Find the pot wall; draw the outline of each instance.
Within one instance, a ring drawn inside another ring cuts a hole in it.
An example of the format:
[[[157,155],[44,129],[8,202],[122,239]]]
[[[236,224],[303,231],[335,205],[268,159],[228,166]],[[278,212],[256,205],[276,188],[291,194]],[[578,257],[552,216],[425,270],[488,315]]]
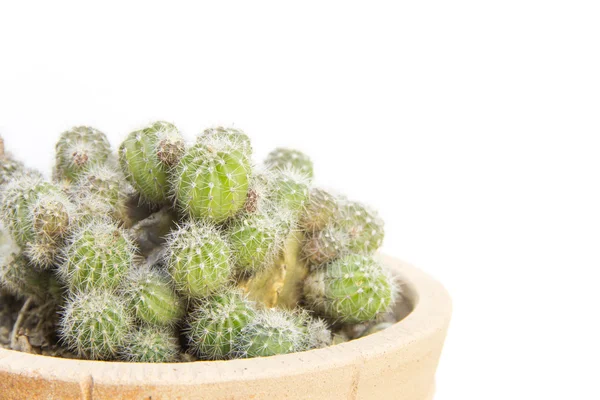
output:
[[[419,270],[393,258],[382,257],[404,283],[402,292],[414,309],[409,315],[388,329],[364,338],[319,350],[257,359],[169,364],[143,364],[63,359],[35,355],[0,349],[0,399],[111,399],[220,399],[224,400],[251,399],[324,399],[428,400],[433,397],[435,372],[441,352],[451,314],[451,303],[448,294],[440,284]]]

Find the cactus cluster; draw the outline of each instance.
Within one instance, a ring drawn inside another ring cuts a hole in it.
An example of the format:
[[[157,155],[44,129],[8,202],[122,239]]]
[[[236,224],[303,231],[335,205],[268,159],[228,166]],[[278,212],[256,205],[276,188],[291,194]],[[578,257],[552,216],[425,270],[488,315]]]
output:
[[[54,307],[59,316],[56,331],[60,343],[81,358],[138,362],[177,362],[189,357],[205,360],[222,360],[245,357],[261,357],[320,348],[332,345],[335,332],[357,324],[373,324],[389,314],[395,302],[400,299],[394,279],[374,255],[384,236],[383,223],[376,213],[367,206],[332,193],[313,184],[314,167],[309,157],[298,150],[279,148],[270,153],[262,165],[253,164],[251,139],[239,128],[215,127],[204,130],[189,144],[173,123],[159,121],[130,133],[114,153],[104,133],[90,127],[76,127],[61,134],[56,149],[54,173],[50,182],[0,150],[0,286],[14,295]]]

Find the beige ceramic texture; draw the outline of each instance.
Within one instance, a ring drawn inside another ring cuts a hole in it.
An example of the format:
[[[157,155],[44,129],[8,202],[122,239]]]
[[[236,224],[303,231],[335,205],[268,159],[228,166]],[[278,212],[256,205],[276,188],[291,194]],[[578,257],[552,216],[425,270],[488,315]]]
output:
[[[78,360],[47,357],[0,349],[0,399],[21,400],[54,399],[67,400],[71,399],[94,400],[142,399],[149,400],[174,399],[230,400],[247,399],[321,399],[432,400],[434,391],[434,378],[451,314],[451,301],[445,289],[437,282],[421,271],[403,262],[384,256],[383,260],[403,282],[403,293],[413,310],[406,317],[388,329],[360,339],[319,350],[257,359],[169,364],[143,364]]]

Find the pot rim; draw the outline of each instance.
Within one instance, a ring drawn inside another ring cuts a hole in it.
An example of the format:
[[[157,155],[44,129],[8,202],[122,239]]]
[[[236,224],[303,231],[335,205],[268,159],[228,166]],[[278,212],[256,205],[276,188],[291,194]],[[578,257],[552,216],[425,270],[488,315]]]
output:
[[[235,381],[249,381],[301,374],[311,371],[322,371],[347,365],[356,365],[402,347],[406,347],[434,335],[447,328],[452,311],[451,300],[445,288],[427,274],[408,264],[392,257],[381,255],[382,261],[401,279],[403,295],[413,304],[413,309],[405,318],[384,330],[368,336],[326,348],[269,357],[220,361],[208,361],[160,364],[70,359],[31,354],[0,348],[0,372],[33,376],[40,379],[83,383],[93,375],[94,383],[113,385],[131,384],[156,386],[177,384],[195,386],[205,383],[217,384]]]

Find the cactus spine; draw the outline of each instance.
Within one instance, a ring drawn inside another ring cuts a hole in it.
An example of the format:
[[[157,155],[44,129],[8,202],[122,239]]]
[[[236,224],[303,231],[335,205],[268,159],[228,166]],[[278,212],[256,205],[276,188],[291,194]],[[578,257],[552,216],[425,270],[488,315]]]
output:
[[[161,204],[166,202],[169,191],[169,171],[179,160],[184,151],[184,142],[182,136],[174,125],[166,122],[159,121],[142,130],[132,132],[120,146],[119,157],[122,168],[129,182],[140,192],[144,199],[154,203]]]
[[[222,142],[229,143],[233,148],[238,148],[245,153],[247,157],[251,157],[252,153],[252,148],[250,139],[242,130],[231,127],[226,127],[219,126],[211,128],[205,129],[202,134],[197,137],[197,143],[204,143],[210,146],[213,143]]]
[[[184,295],[190,298],[200,298],[205,297],[217,291],[229,282],[231,271],[231,259],[230,248],[215,228],[209,225],[195,222],[190,222],[171,234],[168,239],[166,261],[170,274],[174,281],[177,289]]]
[[[79,175],[93,165],[105,163],[108,159],[111,151],[109,142],[105,134],[91,127],[83,126],[78,126],[62,133],[56,145],[56,159],[54,175],[55,179],[59,180],[61,179],[76,180]]]
[[[201,142],[190,148],[181,160],[175,171],[174,182],[174,195],[180,208],[192,217],[206,219],[216,223],[220,223],[233,216],[244,206],[247,197],[250,168],[250,161],[244,150],[234,146],[228,141],[212,141],[208,143]]]
[[[306,300],[311,309],[329,318],[346,323],[358,323],[373,320],[379,315],[389,310],[394,301],[396,290],[393,280],[387,272],[374,258],[355,254],[351,254],[337,260],[326,266],[326,268],[315,271],[308,277],[304,287]]]

